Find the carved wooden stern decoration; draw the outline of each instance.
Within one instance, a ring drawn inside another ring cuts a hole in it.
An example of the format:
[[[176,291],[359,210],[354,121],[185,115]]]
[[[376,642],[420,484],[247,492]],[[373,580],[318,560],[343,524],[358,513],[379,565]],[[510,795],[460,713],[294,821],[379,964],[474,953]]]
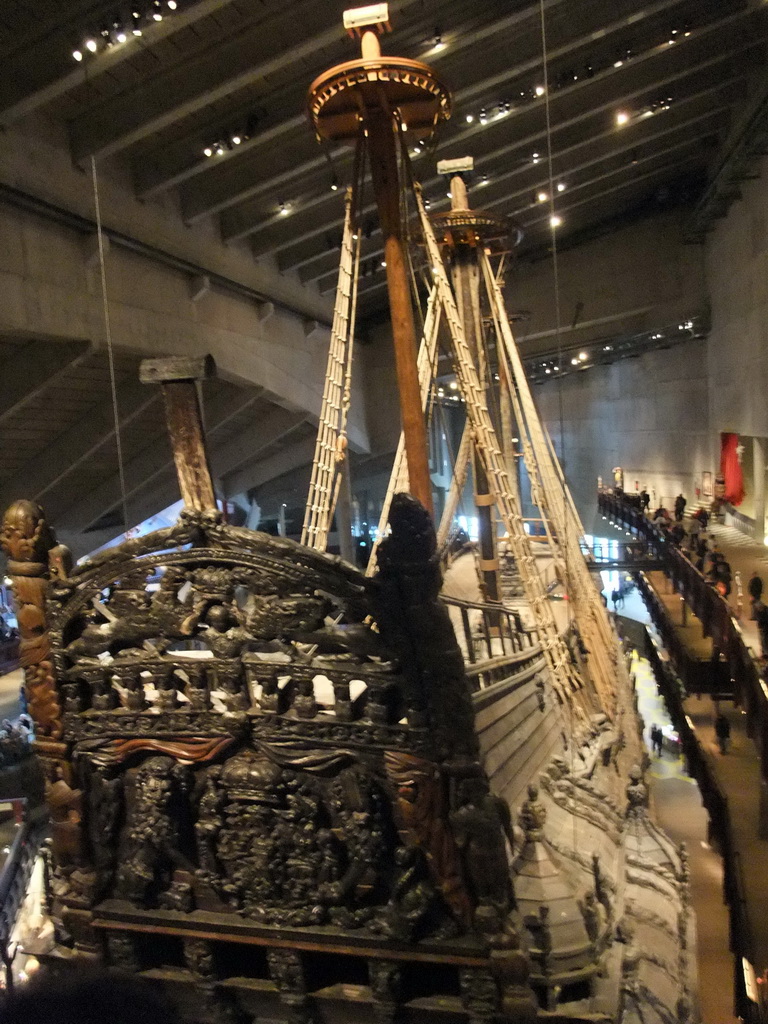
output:
[[[206,368],[153,361],[141,378],[163,383],[185,504],[177,525],[99,553],[79,566],[50,573],[45,551],[57,552],[39,508],[20,502],[7,513],[2,536],[22,613],[29,607],[25,644],[39,659],[27,662],[30,702],[40,733],[39,748],[49,761],[49,800],[54,823],[51,907],[62,940],[132,971],[152,968],[155,942],[141,931],[176,938],[185,969],[198,986],[221,976],[212,948],[220,941],[264,947],[266,980],[283,1005],[308,1007],[300,949],[346,949],[367,973],[371,998],[385,1016],[395,1009],[402,961],[417,947],[427,961],[456,960],[457,984],[470,1002],[482,976],[488,1008],[500,1007],[504,989],[495,982],[489,948],[515,952],[508,918],[513,902],[507,859],[508,813],[490,793],[478,756],[470,691],[448,613],[438,599],[440,579],[431,520],[416,500],[401,494],[392,505],[392,535],[381,548],[379,576],[368,580],[350,564],[289,541],[226,525],[213,506],[195,380]]]

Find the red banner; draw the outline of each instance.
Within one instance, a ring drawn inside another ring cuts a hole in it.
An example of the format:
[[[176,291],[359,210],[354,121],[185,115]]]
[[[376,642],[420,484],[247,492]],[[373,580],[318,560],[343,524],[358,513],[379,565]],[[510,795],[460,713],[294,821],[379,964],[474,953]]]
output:
[[[738,506],[744,500],[744,490],[742,468],[739,459],[739,435],[735,433],[725,433],[721,434],[721,474],[724,480],[724,500],[733,506]]]

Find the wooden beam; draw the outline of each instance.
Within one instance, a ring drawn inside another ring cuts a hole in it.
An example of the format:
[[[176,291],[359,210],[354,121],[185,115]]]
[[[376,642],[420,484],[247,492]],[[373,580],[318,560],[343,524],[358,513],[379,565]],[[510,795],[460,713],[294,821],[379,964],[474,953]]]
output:
[[[187,509],[207,512],[216,509],[216,501],[205,441],[199,388],[200,382],[215,375],[215,364],[210,356],[200,357],[168,357],[143,361],[140,366],[140,379],[142,383],[161,383],[168,428],[181,495]]]

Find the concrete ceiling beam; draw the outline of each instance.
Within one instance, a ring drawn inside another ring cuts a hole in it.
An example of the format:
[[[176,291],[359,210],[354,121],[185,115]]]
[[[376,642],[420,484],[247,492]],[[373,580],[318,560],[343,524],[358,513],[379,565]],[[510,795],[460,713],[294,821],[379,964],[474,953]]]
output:
[[[682,141],[680,134],[696,130],[695,140],[701,137],[702,125],[714,118],[719,117],[730,109],[729,104],[721,103],[714,106],[710,104],[706,110],[694,116],[679,118],[671,123],[665,119],[663,130],[645,134],[641,139],[633,138],[623,146],[600,153],[589,160],[569,166],[567,174],[570,182],[566,194],[571,194],[575,189],[589,186],[596,178],[584,178],[575,185],[575,176],[583,171],[600,166],[623,155],[641,151],[644,145],[674,136],[679,145]],[[530,172],[531,168],[519,168],[494,178],[493,198],[487,201],[477,198],[477,205],[485,209],[492,209],[502,204],[509,204],[530,196],[539,190],[550,190],[548,177],[540,177],[520,188],[508,188],[501,194],[497,194],[499,184],[503,181],[511,184],[513,179]],[[316,281],[321,294],[329,292],[335,288],[337,274],[330,258],[332,254],[322,254],[309,272],[300,274],[303,282]],[[381,257],[383,253],[377,233],[377,244],[369,248],[361,257],[361,263]],[[577,147],[593,153],[600,139],[606,139],[616,136],[614,131],[593,138]],[[651,157],[638,158],[636,162],[626,164],[623,170],[627,173],[634,173],[635,167]],[[509,215],[518,219],[523,210],[510,208]],[[714,89],[709,89],[698,95],[700,99],[704,96],[710,97]],[[536,209],[538,204],[530,201],[526,206],[526,210]],[[651,121],[639,121],[639,127],[651,127]],[[563,153],[553,154],[553,162],[558,162]],[[652,156],[667,151],[655,150]],[[554,178],[563,176],[555,170]],[[561,197],[558,193],[558,206]]]
[[[550,62],[565,57],[571,57],[581,49],[594,45],[597,39],[603,43],[614,34],[651,17],[681,4],[684,0],[658,0],[658,2],[615,19],[607,25],[601,23],[603,16],[595,14],[595,25],[583,34],[550,52],[548,58]],[[456,92],[453,103],[456,109],[501,86],[509,87],[509,83],[541,68],[541,53],[536,53],[533,57],[505,69],[504,74],[484,78],[472,86]],[[222,236],[228,240],[239,239],[263,229],[276,222],[271,218],[264,223],[262,205],[251,199],[222,217]],[[565,94],[571,95],[603,76],[597,75],[592,79],[586,79],[551,96],[552,101],[560,101]],[[461,139],[467,139],[483,131],[484,127],[476,124],[471,128],[465,128],[451,138],[449,146]],[[318,197],[315,189],[315,194],[308,202],[308,206],[315,206],[329,197],[322,194]],[[273,188],[268,180],[259,185],[259,194],[269,193]],[[518,12],[518,18],[524,15],[531,17],[531,11],[527,8],[522,12]],[[633,60],[639,64],[646,55],[639,55]],[[308,163],[302,167],[309,174],[312,169]],[[540,108],[543,101],[538,102],[531,109]]]
[[[553,130],[557,133],[623,106],[653,91],[673,86],[680,88],[681,82],[712,70],[721,64],[753,48],[764,45],[761,38],[746,34],[730,47],[720,39],[717,52],[691,65],[685,58],[675,71],[658,79],[650,66],[647,80],[631,90],[614,96],[600,104],[585,103],[583,109],[561,121],[555,123]],[[284,239],[274,238],[274,231],[265,233],[263,249],[277,255],[280,271],[297,270],[318,256],[316,244],[306,247],[305,242],[313,241],[336,226],[336,221],[328,220],[321,224],[314,222],[303,232],[293,232]],[[478,133],[474,124],[470,130],[461,132],[441,151],[441,158],[458,155],[467,150],[467,140]],[[516,141],[518,147],[541,145],[546,141],[546,131],[537,130]],[[422,181],[422,187],[426,190],[445,184],[437,175]],[[475,170],[481,170],[495,155],[480,155],[475,158]],[[374,216],[376,204],[370,203],[360,213],[361,217]],[[256,238],[252,238],[255,254],[259,255],[262,248]],[[556,96],[578,89],[578,83],[570,90],[564,90]],[[605,77],[616,73],[613,68],[604,73]],[[258,235],[258,226],[254,226],[251,236]],[[600,76],[595,76],[589,83],[595,83]],[[699,82],[694,88],[699,90],[703,83]]]
[[[250,28],[223,41],[215,40],[207,50],[158,73],[150,85],[146,80],[134,88],[126,90],[75,118],[69,127],[73,156],[78,164],[90,156],[105,156],[120,151],[245,89],[263,83],[291,66],[309,61],[331,47],[341,48],[346,39],[337,22],[329,27],[326,7],[307,0],[302,11],[293,11],[293,18],[300,18],[304,28],[312,34],[303,40],[275,51],[275,40],[285,36],[285,11],[280,10]],[[390,0],[390,14],[414,4],[419,0]],[[153,97],[151,108],[146,102],[148,87]]]
[[[42,453],[31,460],[15,476],[0,487],[0,507],[4,507],[12,500],[22,494],[45,504],[46,495],[67,480],[80,467],[108,447],[115,445],[114,412],[111,399],[105,398],[104,402],[83,419],[58,436]],[[119,386],[118,400],[121,430],[140,417],[160,397],[138,383]]]
[[[74,17],[78,12],[71,8],[71,0],[67,0],[68,14],[66,24],[46,34],[42,39],[36,38],[4,64],[4,71],[0,85],[0,124],[9,125],[76,89],[118,69],[121,65],[135,56],[139,48],[148,49],[208,16],[229,6],[234,0],[201,0],[156,23],[146,26],[140,41],[129,35],[126,42],[87,56],[82,63],[74,63],[71,50],[81,34],[90,28],[95,32],[101,19],[111,22],[114,8],[89,13],[87,8],[95,5],[79,4],[79,18]]]
[[[225,478],[246,466],[258,462],[262,457],[264,452],[275,444],[283,443],[285,439],[307,422],[306,414],[294,412],[278,407],[274,408],[235,437],[231,438],[219,448],[211,452],[211,463],[215,478]]]
[[[28,341],[21,352],[17,352],[3,367],[3,371],[0,375],[0,426],[22,410],[27,403],[40,397],[47,388],[59,381],[64,381],[68,372],[85,360],[91,352],[90,344],[85,341],[51,341],[35,338]]]
[[[199,132],[153,154],[144,154],[136,171],[137,194],[142,198],[148,198],[184,181],[189,181],[189,187],[182,192],[182,204],[190,223],[199,217],[209,215],[253,196],[254,172],[259,170],[257,161],[253,159],[254,153],[265,140],[262,136],[268,135],[271,141],[299,127],[306,131],[306,119],[303,115],[275,117],[275,101],[270,95],[263,97],[263,104],[270,112],[269,122],[252,138],[244,141],[235,149],[226,152],[214,162],[196,159],[190,164],[190,147],[199,145]],[[439,63],[442,56],[454,55],[464,49],[476,47],[489,37],[518,27],[525,21],[540,17],[540,2],[534,2],[508,16],[459,34],[452,40],[450,54],[430,54],[430,61]],[[548,12],[563,4],[566,0],[545,0],[544,8]],[[302,174],[313,169],[314,160],[301,165]],[[390,11],[394,13],[399,5],[390,4]]]
[[[315,436],[310,436],[297,441],[283,450],[256,463],[250,465],[223,478],[225,493],[238,493],[259,487],[278,477],[297,470],[311,463],[314,457],[315,445]]]
[[[175,482],[173,457],[167,444],[152,444],[148,437],[148,446],[124,465],[125,497],[131,522],[124,525],[126,529],[142,521],[147,515],[137,513],[141,495],[149,493],[153,503],[151,514],[160,511],[170,503],[159,499],[160,488],[169,480]],[[73,533],[86,531],[93,526],[107,513],[120,507],[123,501],[119,474],[115,472],[85,495],[68,492],[69,503],[64,508],[64,495],[60,507],[48,510],[54,523],[61,523],[62,528]],[[207,439],[211,439],[236,416],[252,405],[256,398],[251,391],[243,390],[234,397],[228,388],[225,393],[206,403],[204,408]],[[174,490],[178,497],[178,486]]]

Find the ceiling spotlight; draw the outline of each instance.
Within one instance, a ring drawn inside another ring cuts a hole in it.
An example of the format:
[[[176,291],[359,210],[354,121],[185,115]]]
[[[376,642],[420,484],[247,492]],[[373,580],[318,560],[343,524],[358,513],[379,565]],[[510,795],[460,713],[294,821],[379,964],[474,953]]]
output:
[[[85,42],[85,46],[90,52],[94,53],[97,51],[98,45],[96,40],[92,38],[88,38]]]
[[[536,198],[539,202],[543,203],[547,201],[549,197],[547,192],[543,191],[539,191]]]
[[[449,190],[446,194],[446,195],[449,199],[452,198],[452,192],[450,191]]]
[[[452,381],[449,385],[450,389],[454,391],[458,390],[458,384],[456,381]]]
[[[235,145],[240,145],[242,141],[242,139],[240,135],[233,135],[231,140],[234,146]]]
[[[489,180],[488,175],[482,175],[481,179],[479,183],[480,186],[485,186],[489,184]]]
[[[579,359],[575,357],[574,356],[571,360],[571,364],[574,365],[578,365],[579,363]]]
[[[337,191],[339,187],[337,179],[335,175],[332,178],[330,187],[333,192]]]
[[[543,96],[545,92],[545,87],[541,85],[537,85],[535,88],[535,96],[539,97]]]
[[[427,197],[424,200],[424,205],[425,209],[429,209],[430,207],[430,201]]]
[[[216,147],[215,152],[217,156],[223,156],[225,152],[224,147],[219,143]]]
[[[177,0],[167,0],[167,5],[170,10],[176,10],[177,8]]]
[[[619,68],[624,65],[623,64],[623,60],[619,59],[614,62],[613,68]]]
[[[161,8],[161,0],[153,0],[153,7],[152,16],[153,20],[158,22],[162,20],[163,16]]]
[[[534,164],[538,163],[539,159],[540,159],[540,155],[537,151],[532,154],[532,161]]]
[[[550,368],[546,368],[545,370],[545,374],[551,374],[551,372],[552,372]]]
[[[588,354],[585,352],[580,352],[578,358],[580,361],[584,361],[588,358]]]
[[[485,108],[480,110],[479,119],[481,124],[486,124],[487,120],[487,116]]]
[[[213,151],[212,147],[208,146],[203,151],[205,156],[208,157],[212,157],[213,153]]]
[[[551,216],[550,221],[550,225],[552,228],[556,228],[562,225],[563,221],[559,215],[556,214]]]
[[[83,54],[81,50],[75,49],[72,54],[73,58],[78,62],[81,62],[83,59]]]
[[[603,348],[604,351],[612,351],[612,345],[605,345]]]
[[[386,268],[387,264],[386,260],[382,260],[380,263],[380,265],[382,268]]]
[[[467,114],[466,117],[466,122],[471,124],[474,120],[474,115],[472,114]]]
[[[562,182],[559,182],[556,187],[558,192],[563,192],[566,188],[566,184]]]
[[[559,370],[559,366],[555,365],[553,367],[553,371],[556,372],[560,371]]]
[[[433,52],[439,52],[445,49],[446,45],[442,38],[439,28],[435,28],[435,34],[433,44]]]
[[[279,206],[279,214],[282,216],[287,216],[290,211],[289,206],[285,203],[280,201]],[[357,238],[354,235],[353,238]]]
[[[628,123],[630,118],[628,113],[624,111],[621,111],[616,114],[616,122],[618,126],[622,126]]]

